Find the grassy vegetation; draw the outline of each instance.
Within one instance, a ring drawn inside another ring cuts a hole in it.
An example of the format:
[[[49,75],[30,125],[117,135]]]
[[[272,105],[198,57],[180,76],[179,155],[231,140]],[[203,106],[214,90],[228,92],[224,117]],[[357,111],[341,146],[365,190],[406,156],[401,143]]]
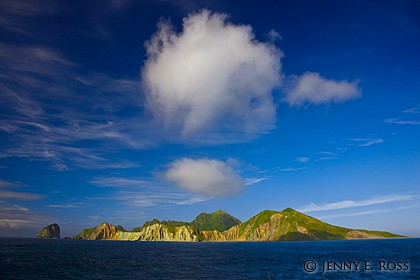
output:
[[[265,210],[252,217],[246,222],[243,223],[239,225],[239,235],[243,234],[245,230],[248,226],[251,226],[251,230],[255,230],[257,229],[259,225],[269,222],[272,215],[278,212],[276,211],[269,210]]]
[[[300,226],[305,227],[308,231],[308,233],[312,235],[316,239],[344,239],[350,230],[351,229],[331,225],[323,222],[319,220],[294,210],[290,208],[286,208],[283,212],[287,217]]]
[[[363,230],[359,230],[357,231],[365,232],[367,233],[376,235],[388,238],[394,238],[407,237],[405,236],[399,235],[388,232],[382,231],[373,231]]]
[[[86,239],[93,233],[96,228],[96,227],[92,228],[83,229],[81,233],[76,235],[76,236],[73,237],[73,239]]]
[[[200,214],[189,224],[199,230],[213,230],[224,231],[236,225],[241,223],[240,220],[221,210],[218,210],[210,214],[204,213]]]
[[[133,232],[139,232],[145,228],[154,224],[161,224],[166,226],[170,232],[174,233],[175,229],[175,227],[180,227],[185,225],[188,226],[189,224],[188,222],[176,221],[164,221],[166,220],[161,221],[157,219],[153,219],[152,221],[148,221],[144,223],[141,227],[134,228],[132,231]]]
[[[123,229],[125,228],[120,225],[116,226],[116,228],[118,229],[116,230],[125,232],[128,230]]]

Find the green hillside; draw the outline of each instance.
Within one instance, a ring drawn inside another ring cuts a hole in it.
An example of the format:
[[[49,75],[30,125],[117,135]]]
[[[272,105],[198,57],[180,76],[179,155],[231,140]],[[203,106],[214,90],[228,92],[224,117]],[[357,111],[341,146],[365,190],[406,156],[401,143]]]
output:
[[[263,211],[249,219],[248,221],[239,225],[239,239],[248,240],[252,237],[258,236],[264,240],[270,241],[281,240],[328,240],[351,239],[401,237],[402,236],[386,232],[362,230],[355,230],[328,224],[317,219],[306,215],[291,208],[288,208],[279,212],[267,210]]]
[[[232,227],[241,223],[241,221],[227,213],[221,210],[218,210],[210,214],[204,213],[199,214],[190,224],[191,225],[199,230],[213,230],[224,231]]]

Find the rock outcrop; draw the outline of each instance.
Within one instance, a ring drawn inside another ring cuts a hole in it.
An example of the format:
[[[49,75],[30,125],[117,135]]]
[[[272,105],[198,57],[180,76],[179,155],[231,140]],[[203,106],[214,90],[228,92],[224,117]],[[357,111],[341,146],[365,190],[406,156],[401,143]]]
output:
[[[117,239],[117,234],[119,231],[117,227],[110,224],[106,222],[103,223],[93,228],[84,229],[82,232],[74,237],[75,239],[96,240],[110,240]]]
[[[37,234],[36,238],[45,239],[60,239],[60,228],[58,224],[54,223],[55,224],[51,224],[45,227]]]

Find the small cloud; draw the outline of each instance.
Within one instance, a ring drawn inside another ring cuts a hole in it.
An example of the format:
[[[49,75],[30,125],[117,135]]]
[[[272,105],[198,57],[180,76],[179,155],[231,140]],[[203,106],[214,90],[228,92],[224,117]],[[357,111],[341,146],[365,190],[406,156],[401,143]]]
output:
[[[274,41],[282,40],[282,36],[276,31],[273,29],[271,30],[267,33],[267,36],[271,42],[276,42]]]
[[[309,168],[294,168],[290,167],[288,168],[276,168],[275,170],[279,172],[290,172],[304,170]]]
[[[209,200],[210,199],[209,197],[199,196],[195,196],[190,198],[189,198],[185,200],[177,202],[175,202],[175,204],[180,205],[189,205],[204,202]]]
[[[383,121],[386,123],[397,124],[406,125],[404,124],[415,125],[420,125],[420,120],[403,120],[396,118],[390,118]]]
[[[84,208],[85,206],[85,204],[83,203],[74,203],[72,204],[55,204],[47,205],[46,207],[52,208],[67,209],[73,209]]]
[[[209,159],[200,159],[182,158],[171,163],[168,169],[164,174],[167,180],[175,183],[180,188],[195,193],[207,196],[229,196],[237,194],[245,187],[245,181],[238,175],[234,169],[225,162],[219,160]]]
[[[315,160],[315,161],[319,161],[332,160],[337,159],[337,157],[332,157],[334,156],[330,157],[322,157]]]
[[[384,142],[384,140],[380,138],[356,138],[352,139],[349,140],[357,142],[359,143],[355,145],[363,147],[370,146],[375,144],[379,144]]]
[[[298,162],[304,163],[308,162],[310,159],[307,157],[299,157],[294,160]]]
[[[269,179],[268,177],[263,177],[259,178],[248,178],[244,181],[246,181],[245,185],[249,186]]]
[[[411,109],[404,110],[403,113],[419,114],[420,114],[420,108],[409,108]]]
[[[286,89],[285,101],[292,106],[299,106],[305,103],[321,104],[325,104],[333,102],[338,103],[344,102],[351,99],[357,98],[361,96],[361,91],[356,82],[339,81],[329,80],[321,76],[317,73],[312,72],[308,72],[298,77],[291,78],[291,83]]]
[[[134,187],[138,188],[151,185],[151,184],[155,184],[152,181],[138,178],[134,178],[114,177],[97,177],[89,182],[93,184],[100,187]]]
[[[332,152],[324,151],[322,151],[317,154],[323,155],[336,156],[336,154]]]

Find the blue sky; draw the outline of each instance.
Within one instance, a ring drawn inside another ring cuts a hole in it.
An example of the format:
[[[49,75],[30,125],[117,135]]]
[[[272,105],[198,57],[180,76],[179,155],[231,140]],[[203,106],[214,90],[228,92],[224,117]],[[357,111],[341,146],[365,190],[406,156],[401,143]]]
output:
[[[356,228],[383,230],[420,237],[420,171],[420,1],[170,1],[115,1],[1,1],[0,11],[0,236],[34,236],[41,227],[56,221],[61,227],[63,236],[70,236],[105,221],[132,229],[153,218],[190,221],[200,213],[223,209],[243,221],[265,209],[280,210],[291,207],[335,225]]]

